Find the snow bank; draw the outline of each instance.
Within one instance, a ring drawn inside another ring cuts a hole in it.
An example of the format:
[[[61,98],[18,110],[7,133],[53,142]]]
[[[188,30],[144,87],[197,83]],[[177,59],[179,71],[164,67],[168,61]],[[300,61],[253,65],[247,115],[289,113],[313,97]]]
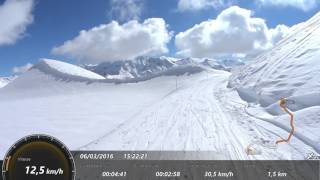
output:
[[[320,106],[320,93],[306,93],[305,95],[293,96],[290,97],[290,101],[288,105],[287,104],[288,108],[292,111],[296,111],[310,107],[315,106]],[[281,109],[279,108],[279,104],[277,101],[276,103],[269,105],[271,106],[266,107],[266,111],[273,115],[279,115],[283,113]]]
[[[295,128],[294,137],[289,144],[283,144],[289,146],[299,147],[297,139],[301,141],[306,145],[307,145],[313,148],[308,150],[310,152],[315,152],[320,153],[320,136],[317,134],[320,130],[320,106],[313,106],[305,109],[294,112],[294,124]],[[279,112],[282,111],[282,115],[277,116],[273,116],[269,114],[267,114],[263,108],[249,107],[251,108],[246,109],[246,113],[251,116],[269,123],[264,125],[271,130],[270,125],[274,125],[273,129],[273,133],[279,134],[278,135],[277,139],[272,139],[275,141],[281,138],[287,138],[290,131],[291,131],[290,122],[290,118],[287,113],[284,113],[282,109],[278,105]],[[276,127],[286,131],[279,131],[274,127]]]

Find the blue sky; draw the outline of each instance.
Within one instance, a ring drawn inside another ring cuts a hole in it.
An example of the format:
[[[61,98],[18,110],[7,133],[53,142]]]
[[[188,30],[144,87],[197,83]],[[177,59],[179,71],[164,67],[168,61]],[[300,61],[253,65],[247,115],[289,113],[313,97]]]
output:
[[[164,20],[170,37],[162,37],[165,39],[160,39],[158,45],[151,42],[151,46],[160,46],[149,52],[152,54],[156,52],[160,55],[176,56],[178,51],[184,52],[188,52],[192,55],[196,55],[192,47],[180,45],[178,50],[175,40],[175,36],[180,32],[184,32],[195,25],[210,19],[214,19],[223,11],[231,5],[235,5],[252,12],[254,17],[264,19],[268,28],[275,28],[278,24],[283,24],[289,27],[296,24],[307,20],[320,10],[317,3],[307,8],[299,7],[299,5],[267,4],[259,3],[258,1],[249,3],[245,0],[232,1],[217,7],[209,5],[199,8],[179,9],[179,0],[130,0],[132,4],[136,2],[134,11],[126,17],[120,17],[121,12],[116,12],[130,9],[130,7],[123,6],[115,3],[111,0],[56,0],[52,1],[28,0],[23,0],[32,4],[31,9],[26,9],[25,13],[20,16],[29,16],[29,21],[22,20],[17,22],[18,30],[10,30],[10,28],[17,28],[13,25],[7,28],[12,32],[16,32],[18,37],[13,36],[13,40],[8,43],[4,39],[1,45],[1,36],[7,36],[6,29],[1,31],[2,26],[0,25],[0,76],[7,76],[11,74],[14,67],[22,66],[28,63],[34,64],[41,58],[49,58],[58,59],[74,63],[78,62],[78,59],[91,57],[96,58],[96,56],[91,56],[73,51],[82,49],[76,48],[71,50],[66,47],[61,47],[66,41],[75,39],[81,30],[89,30],[102,24],[108,24],[113,20],[118,21],[120,26],[133,19],[137,19],[138,24],[143,23],[145,19],[156,17]],[[0,18],[0,24],[8,24],[4,21],[15,15],[11,13]],[[180,44],[186,42],[188,33],[180,36],[181,40]],[[6,5],[4,0],[0,0],[0,8]],[[60,47],[56,54],[52,51],[54,47]],[[73,43],[83,42],[79,40]],[[18,0],[7,0],[13,2]],[[195,29],[193,33],[198,33]],[[166,33],[162,31],[158,34]],[[128,55],[130,58],[133,54]],[[114,7],[118,5],[118,9]],[[167,51],[163,50],[167,47]]]

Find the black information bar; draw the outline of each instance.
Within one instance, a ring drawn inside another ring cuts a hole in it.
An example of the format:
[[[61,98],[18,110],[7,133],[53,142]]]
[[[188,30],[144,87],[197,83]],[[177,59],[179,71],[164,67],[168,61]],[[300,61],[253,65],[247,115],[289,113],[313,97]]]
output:
[[[176,152],[93,152],[79,152],[73,152],[76,166],[76,180],[113,179],[147,180],[160,179],[195,180],[282,180],[319,180],[319,160],[313,160],[285,161],[281,160],[270,161],[262,160],[235,161],[217,160],[195,160],[195,153],[178,153],[176,158],[170,159]],[[204,154],[200,156],[204,158]]]

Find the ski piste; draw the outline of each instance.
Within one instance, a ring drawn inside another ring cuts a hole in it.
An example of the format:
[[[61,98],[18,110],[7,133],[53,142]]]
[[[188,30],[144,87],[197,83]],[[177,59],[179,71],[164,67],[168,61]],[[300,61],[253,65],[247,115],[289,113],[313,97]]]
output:
[[[22,135],[37,131],[55,136],[63,140],[71,149],[90,150],[136,150],[187,151],[210,151],[217,152],[217,159],[301,159],[309,152],[317,152],[312,144],[307,144],[304,139],[293,137],[291,143],[283,144],[276,149],[270,148],[269,143],[275,144],[276,139],[287,135],[287,131],[280,126],[259,119],[260,114],[251,116],[247,111],[259,113],[258,109],[242,100],[234,89],[226,87],[231,73],[222,70],[206,69],[199,73],[179,76],[177,85],[176,76],[162,76],[138,83],[129,83],[115,84],[93,79],[90,73],[82,73],[82,78],[74,78],[84,69],[73,68],[76,72],[62,70],[66,69],[65,63],[61,63],[57,61],[45,60],[1,90],[0,96],[1,100],[0,107],[2,116],[13,121],[7,122],[3,125],[12,139],[17,138]],[[251,142],[259,142],[261,146],[261,155],[248,156],[245,149]],[[30,117],[28,122],[33,122],[33,127],[29,128],[29,124],[23,123],[26,116]],[[284,123],[288,123],[288,115],[284,113],[283,120],[276,120]],[[4,144],[10,144],[11,140],[3,137]],[[20,131],[13,130],[18,122]],[[15,114],[7,108],[15,107]],[[47,121],[43,121],[41,117],[50,117]],[[23,86],[23,94],[18,90]],[[267,117],[268,113],[262,112],[263,116]],[[0,147],[3,154],[5,147]],[[268,117],[271,121],[275,117]],[[75,136],[82,137],[75,140]],[[35,89],[32,87],[44,87]],[[45,88],[43,84],[49,85]]]

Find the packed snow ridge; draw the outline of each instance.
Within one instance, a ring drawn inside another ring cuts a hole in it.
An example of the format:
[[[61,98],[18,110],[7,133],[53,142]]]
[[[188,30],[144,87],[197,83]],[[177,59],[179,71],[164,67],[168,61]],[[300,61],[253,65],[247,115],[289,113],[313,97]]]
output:
[[[49,73],[58,77],[65,78],[73,77],[75,79],[81,79],[96,80],[100,80],[105,79],[105,78],[97,74],[74,65],[67,63],[55,60],[47,59],[41,59],[39,63],[32,67],[32,69],[36,69],[41,71],[45,73]]]

